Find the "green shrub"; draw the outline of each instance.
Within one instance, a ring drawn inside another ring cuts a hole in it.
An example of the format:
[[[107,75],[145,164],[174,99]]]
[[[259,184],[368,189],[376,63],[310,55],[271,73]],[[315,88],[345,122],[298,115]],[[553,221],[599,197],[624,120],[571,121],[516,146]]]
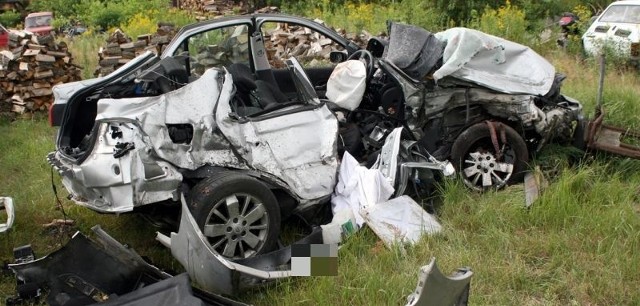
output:
[[[20,13],[19,13],[14,10],[10,11],[7,11],[1,14],[0,15],[0,24],[1,24],[6,27],[16,27],[20,22],[21,24],[21,18],[22,20]]]
[[[84,0],[79,1],[77,0],[34,0],[30,2],[28,7],[29,11],[35,12],[42,11],[49,11],[54,12],[54,17],[64,17],[68,18],[76,16],[78,11],[77,10],[78,4],[84,2]]]
[[[194,19],[189,17],[187,13],[171,10],[169,1],[163,0],[116,0],[112,1],[92,0],[34,0],[30,6],[30,11],[54,11],[56,19],[61,20],[56,23],[61,26],[68,24],[70,20],[78,20],[87,26],[105,30],[125,24],[137,14],[145,14],[155,21],[167,20],[180,26],[190,22]]]
[[[86,23],[95,26],[103,30],[107,30],[114,27],[118,26],[123,23],[127,20],[127,16],[126,16],[123,8],[116,3],[111,2],[103,6],[99,1],[95,1],[91,6],[92,8],[87,15],[88,19]]]
[[[511,4],[510,0],[507,0],[505,4],[496,9],[488,7],[485,8],[481,16],[475,17],[470,24],[470,26],[486,33],[501,37],[516,42],[526,44],[531,42],[527,34],[528,23],[525,17],[525,12],[520,8]]]

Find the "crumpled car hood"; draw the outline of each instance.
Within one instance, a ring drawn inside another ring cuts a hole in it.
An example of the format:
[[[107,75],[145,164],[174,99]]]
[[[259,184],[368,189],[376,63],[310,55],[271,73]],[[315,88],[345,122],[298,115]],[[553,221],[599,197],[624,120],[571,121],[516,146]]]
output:
[[[438,80],[448,76],[471,82],[501,92],[513,94],[522,94],[543,95],[547,94],[553,85],[555,74],[555,68],[544,58],[528,47],[494,36],[475,30],[463,28],[452,28],[434,35],[446,44],[443,54],[443,64],[433,75],[434,79]]]

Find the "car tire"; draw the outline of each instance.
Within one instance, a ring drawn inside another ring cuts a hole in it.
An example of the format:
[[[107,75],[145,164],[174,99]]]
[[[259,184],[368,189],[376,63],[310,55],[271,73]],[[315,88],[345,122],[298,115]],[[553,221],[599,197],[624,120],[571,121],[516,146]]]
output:
[[[529,160],[529,155],[526,143],[517,131],[505,124],[494,122],[498,141],[503,153],[499,159],[491,138],[491,131],[488,122],[480,122],[469,127],[460,134],[453,143],[451,150],[451,157],[455,167],[461,175],[465,185],[475,190],[484,191],[490,189],[499,189],[510,183],[521,182],[524,176],[524,171]],[[506,143],[502,144],[500,131],[504,131]]]
[[[225,257],[233,259],[247,258],[273,250],[275,246],[279,235],[281,218],[278,203],[273,193],[265,184],[250,176],[229,171],[222,171],[199,182],[190,192],[189,207],[199,227],[214,250]]]

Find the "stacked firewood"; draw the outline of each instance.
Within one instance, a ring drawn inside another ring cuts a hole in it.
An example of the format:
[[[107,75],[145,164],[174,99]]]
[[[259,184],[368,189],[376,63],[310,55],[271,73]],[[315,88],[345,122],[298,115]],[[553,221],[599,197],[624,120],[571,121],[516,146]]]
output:
[[[141,35],[134,41],[119,29],[116,30],[108,37],[106,46],[101,47],[98,52],[99,60],[99,65],[93,74],[97,77],[107,75],[137,56],[146,51],[151,51],[160,54],[175,35],[177,31],[174,25],[159,23],[156,33]]]
[[[258,13],[274,13],[279,11],[278,7],[272,6],[264,7],[256,10],[252,10],[247,1],[227,0],[174,0],[174,5],[178,8],[193,13],[197,20],[205,20],[223,16],[245,14],[253,12]]]
[[[295,57],[299,60],[310,63],[309,66],[314,66],[313,61],[327,60],[332,51],[341,51],[343,48],[335,43],[330,39],[306,27],[283,24],[279,24],[274,30],[267,30],[264,38],[265,42],[265,46],[271,66],[275,68],[281,68],[286,67],[283,61],[288,58]],[[338,29],[337,32],[344,37],[349,39],[361,46],[365,46],[371,36],[368,32],[363,31],[359,34],[346,33],[346,30]],[[315,20],[315,22],[323,24],[322,20]]]
[[[72,57],[65,42],[56,43],[52,35],[40,36],[33,35],[29,32],[12,30],[9,35],[8,50],[0,51],[0,113],[14,113],[21,114],[39,111],[46,111],[53,101],[52,89],[54,85],[81,80],[81,68],[72,62]]]

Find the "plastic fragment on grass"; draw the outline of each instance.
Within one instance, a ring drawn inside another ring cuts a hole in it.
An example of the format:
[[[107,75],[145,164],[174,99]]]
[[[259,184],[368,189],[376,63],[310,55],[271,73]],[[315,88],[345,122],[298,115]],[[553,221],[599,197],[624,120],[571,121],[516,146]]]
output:
[[[524,180],[525,198],[525,207],[529,208],[539,197],[544,189],[548,186],[548,183],[539,167],[536,167],[533,172],[528,172],[525,176]]]
[[[457,269],[451,276],[445,276],[438,268],[434,257],[429,264],[421,267],[417,285],[415,291],[408,296],[407,306],[431,306],[448,305],[461,306],[468,305],[468,300],[470,289],[470,284],[473,273],[470,268],[466,267]]]
[[[442,227],[433,215],[427,212],[409,196],[404,195],[375,205],[363,208],[361,214],[364,218],[367,224],[380,238],[386,245],[390,247],[395,244],[402,243],[407,243],[412,244],[418,242],[423,234],[435,234],[442,231]]]
[[[13,225],[13,224],[15,217],[15,212],[13,203],[13,199],[10,197],[0,197],[0,211],[4,211],[5,214],[6,212],[6,222],[4,223],[0,223],[0,233],[8,231]]]

